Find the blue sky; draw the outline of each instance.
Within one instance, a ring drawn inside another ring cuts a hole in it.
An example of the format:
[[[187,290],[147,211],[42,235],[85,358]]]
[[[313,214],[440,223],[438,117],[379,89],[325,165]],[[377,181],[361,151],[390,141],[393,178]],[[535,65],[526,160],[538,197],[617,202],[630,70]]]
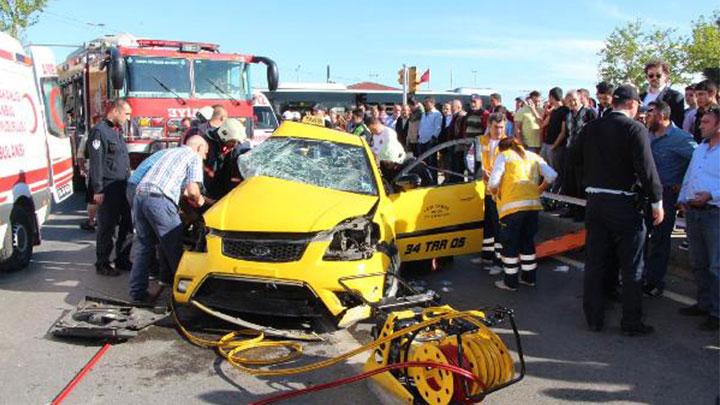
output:
[[[711,0],[680,2],[675,0],[627,1],[614,0],[536,1],[374,1],[327,1],[297,2],[273,0],[237,1],[208,1],[126,0],[119,2],[68,0],[51,0],[45,12],[39,15],[38,23],[25,32],[25,42],[79,44],[107,33],[127,32],[142,37],[219,43],[223,51],[255,54],[271,57],[279,64],[281,81],[325,82],[326,65],[331,65],[331,79],[346,84],[369,80],[396,86],[397,71],[403,63],[431,70],[430,89],[444,90],[452,87],[489,87],[500,90],[506,97],[513,97],[531,89],[545,91],[556,84],[564,88],[592,87],[597,79],[597,52],[602,48],[604,38],[618,25],[639,18],[649,25],[675,28],[686,34],[692,21],[702,14],[709,15],[718,3]],[[256,84],[264,85],[264,75],[254,74]],[[70,50],[58,48],[55,53],[61,58]]]

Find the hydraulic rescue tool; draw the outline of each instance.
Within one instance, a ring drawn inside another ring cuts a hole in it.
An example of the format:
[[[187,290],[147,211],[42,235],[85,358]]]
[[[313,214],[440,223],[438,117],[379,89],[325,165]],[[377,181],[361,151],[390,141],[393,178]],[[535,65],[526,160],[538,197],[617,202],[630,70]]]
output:
[[[285,376],[313,371],[335,365],[359,354],[369,352],[363,373],[349,378],[287,392],[258,401],[256,404],[266,404],[295,397],[310,392],[331,388],[370,377],[388,392],[407,404],[466,404],[480,402],[489,394],[519,381],[525,376],[525,363],[518,330],[511,310],[500,308],[480,310],[459,311],[447,305],[441,306],[433,299],[427,298],[435,294],[421,294],[398,278],[409,294],[387,301],[371,303],[356,295],[357,299],[370,306],[376,323],[373,332],[374,341],[336,357],[306,365],[284,368],[262,368],[299,359],[302,353],[302,344],[291,341],[267,341],[262,331],[249,329],[227,334],[217,341],[205,339],[192,334],[178,322],[179,331],[194,344],[213,348],[233,366],[241,371],[258,376]],[[501,339],[489,328],[506,320],[510,322],[520,366],[518,371],[508,349]],[[257,355],[256,350],[269,348],[273,350],[284,349],[284,353],[275,358]],[[356,294],[341,281],[341,285],[351,294]],[[375,277],[377,273],[358,277]]]

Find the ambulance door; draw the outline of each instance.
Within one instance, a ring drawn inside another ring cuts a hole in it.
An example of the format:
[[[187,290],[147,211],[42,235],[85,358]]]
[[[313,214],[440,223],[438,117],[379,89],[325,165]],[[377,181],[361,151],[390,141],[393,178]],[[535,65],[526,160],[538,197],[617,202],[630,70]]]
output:
[[[56,70],[54,56],[49,48],[41,47],[30,47],[35,71],[35,77],[41,104],[41,114],[43,118],[47,143],[51,182],[50,186],[54,202],[59,204],[73,194],[73,168],[71,142],[71,138],[66,135],[65,128],[65,122],[63,101]]]
[[[484,202],[485,187],[481,179],[476,182],[468,163],[474,164],[474,159],[469,162],[463,159],[464,170],[460,173],[431,162],[428,158],[434,154],[452,154],[456,147],[468,147],[474,141],[470,139],[446,142],[430,150],[404,168],[393,180],[393,193],[389,196],[394,206],[397,220],[395,226],[397,243],[402,261],[410,261],[472,253],[481,251],[483,236]],[[426,174],[434,174],[437,181],[433,185]],[[412,184],[419,178],[422,183],[418,185]]]

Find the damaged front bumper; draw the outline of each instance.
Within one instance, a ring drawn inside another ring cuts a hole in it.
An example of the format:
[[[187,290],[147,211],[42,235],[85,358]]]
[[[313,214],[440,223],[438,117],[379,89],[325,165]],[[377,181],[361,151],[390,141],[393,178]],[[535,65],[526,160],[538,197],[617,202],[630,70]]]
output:
[[[150,306],[139,306],[123,301],[88,296],[79,303],[75,309],[66,311],[50,328],[50,332],[53,336],[60,337],[112,340],[123,340],[135,337],[140,330],[164,318],[169,314],[165,308],[157,308]]]
[[[193,298],[212,308],[233,312],[294,317],[310,317],[327,315],[338,317],[350,307],[359,304],[339,282],[342,278],[385,271],[391,268],[390,257],[377,251],[366,259],[349,261],[329,260],[325,256],[332,238],[321,240],[316,239],[306,245],[300,254],[287,261],[260,261],[255,258],[244,260],[229,256],[227,246],[223,246],[223,236],[209,234],[207,238],[207,252],[185,252],[176,273],[173,291],[175,300],[178,304],[188,304]],[[349,287],[370,302],[378,301],[382,298],[385,281],[382,277],[361,278],[350,282]]]

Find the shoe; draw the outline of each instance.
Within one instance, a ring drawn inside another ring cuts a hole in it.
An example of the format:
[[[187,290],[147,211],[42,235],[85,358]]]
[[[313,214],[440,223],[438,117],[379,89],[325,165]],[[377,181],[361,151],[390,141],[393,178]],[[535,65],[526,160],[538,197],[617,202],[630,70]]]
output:
[[[115,268],[108,263],[104,264],[103,264],[96,267],[96,272],[98,275],[115,277],[120,275],[121,273]]]
[[[503,290],[512,291],[517,291],[517,288],[514,288],[509,286],[505,284],[504,280],[499,280],[494,283],[496,287]]]
[[[160,285],[159,283],[155,284],[151,284],[148,289],[147,296],[149,302],[152,303],[156,302],[163,292],[166,289],[164,285]]]
[[[621,329],[624,335],[632,337],[647,335],[654,332],[654,327],[641,323],[640,324],[632,327],[622,327]]]
[[[712,316],[708,316],[708,317],[704,322],[699,325],[699,329],[709,331],[716,331],[720,329],[719,320],[717,317]]]
[[[678,311],[678,313],[685,316],[703,316],[708,315],[707,311],[703,310],[696,304],[691,306],[680,308]]]
[[[498,275],[503,273],[503,269],[501,267],[494,265],[489,270],[488,274],[492,276]]]
[[[484,259],[480,257],[478,257],[470,260],[471,263],[479,265],[484,264],[487,262],[487,259]]]
[[[79,224],[80,229],[87,231],[95,231],[96,229],[96,225],[88,220],[85,220]]]
[[[115,269],[123,271],[130,271],[132,268],[132,264],[131,262],[126,260],[120,261],[115,260],[114,265]]]
[[[689,244],[687,240],[685,240],[679,245],[679,249],[684,251],[688,251],[689,249]]]
[[[655,285],[651,284],[646,284],[643,288],[643,292],[647,295],[651,297],[659,297],[663,295],[664,289],[661,287],[656,287]]]
[[[535,287],[536,285],[536,283],[534,282],[525,281],[521,279],[519,281],[520,284],[531,287]]]

